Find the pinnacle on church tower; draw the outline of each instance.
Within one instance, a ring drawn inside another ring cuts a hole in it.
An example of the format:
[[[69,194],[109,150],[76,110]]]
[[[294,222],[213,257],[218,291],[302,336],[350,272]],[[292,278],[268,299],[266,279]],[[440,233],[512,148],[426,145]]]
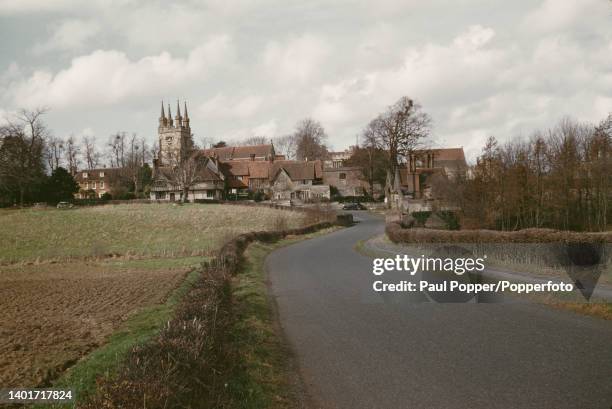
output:
[[[159,120],[159,127],[166,126],[167,122],[167,120],[165,116],[163,101],[162,99],[161,106],[161,112]]]
[[[168,126],[173,126],[173,122],[171,113],[170,104],[168,104]]]
[[[181,127],[182,125],[182,119],[180,109],[179,100],[177,100],[177,113],[175,118],[176,126],[177,127]]]
[[[185,127],[188,128],[190,127],[189,122],[189,120],[187,108],[186,101],[184,103],[184,118],[183,122]]]

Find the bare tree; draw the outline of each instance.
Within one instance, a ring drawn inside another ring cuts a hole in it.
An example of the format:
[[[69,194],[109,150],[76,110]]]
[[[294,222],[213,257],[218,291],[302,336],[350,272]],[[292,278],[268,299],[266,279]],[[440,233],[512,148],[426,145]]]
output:
[[[368,135],[371,140],[376,141],[377,146],[388,153],[388,159],[387,180],[385,190],[386,196],[391,192],[394,182],[396,171],[401,160],[406,158],[420,146],[421,140],[429,135],[431,123],[431,118],[425,113],[421,111],[421,105],[414,103],[409,97],[402,97],[386,111],[371,121],[363,135]]]
[[[176,189],[182,192],[181,202],[185,203],[190,189],[197,184],[202,181],[202,173],[206,166],[209,159],[206,156],[194,149],[181,149],[176,152],[170,152],[168,156],[169,181]]]
[[[198,140],[198,145],[203,149],[207,149],[212,147],[215,142],[215,139],[211,137],[205,136],[201,136]]]
[[[295,136],[291,134],[281,136],[274,138],[273,143],[275,147],[275,151],[285,156],[286,159],[291,160],[295,158],[297,145]]]
[[[126,147],[126,137],[127,137],[125,132],[117,132],[109,137],[109,141],[107,145],[108,150],[107,155],[111,163],[111,167],[118,168],[122,168],[126,166],[126,159],[125,155]]]
[[[80,147],[76,144],[75,139],[72,134],[65,142],[65,154],[66,160],[68,167],[69,172],[72,174],[76,173],[79,163]]]
[[[121,158],[123,173],[134,185],[134,193],[139,192],[140,170],[143,165],[143,159],[144,145],[139,145],[135,132],[130,138],[127,152],[127,156],[121,151]]]
[[[310,118],[307,118],[297,123],[296,130],[293,135],[296,145],[296,158],[299,160],[310,160],[325,159],[328,151],[326,145],[327,135],[321,123]]]
[[[96,141],[95,137],[91,136],[83,136],[83,150],[87,168],[90,170],[98,167],[100,160],[100,154],[97,149],[96,145]]]
[[[0,188],[6,191],[14,190],[17,194],[16,198],[23,207],[27,193],[33,189],[38,181],[44,176],[44,153],[45,141],[49,135],[48,130],[41,117],[48,111],[44,107],[32,110],[21,110],[14,119],[7,119],[7,124],[0,128]]]
[[[240,141],[239,145],[246,146],[258,145],[262,145],[270,143],[270,140],[265,136],[252,136],[245,139],[241,142]]]
[[[50,135],[47,138],[45,146],[45,156],[50,171],[52,172],[60,166],[63,159],[65,148],[65,144],[63,140],[59,138]]]

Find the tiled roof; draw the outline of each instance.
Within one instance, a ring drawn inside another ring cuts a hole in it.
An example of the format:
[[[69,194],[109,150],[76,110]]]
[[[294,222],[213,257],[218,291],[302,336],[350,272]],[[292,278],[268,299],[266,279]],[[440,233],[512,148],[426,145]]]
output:
[[[273,145],[269,144],[263,144],[261,145],[242,146],[214,148],[204,149],[203,152],[208,156],[217,156],[219,160],[225,161],[236,160],[243,160],[250,159],[253,154],[257,158],[268,158],[274,153]]]
[[[313,180],[322,178],[322,166],[321,161],[317,160],[318,161],[277,161],[273,162],[272,170],[270,174],[272,178],[276,178],[281,169],[284,169],[292,180]]]
[[[445,162],[448,161],[454,161],[465,162],[465,156],[463,148],[442,148],[438,149],[428,149],[418,150],[414,153],[421,154],[434,153],[434,162],[441,161]]]
[[[88,181],[108,180],[109,179],[118,176],[124,168],[97,168],[95,169],[91,169],[78,171],[75,176],[75,180],[79,183],[84,183]],[[84,173],[87,173],[87,178],[82,177]],[[102,171],[104,175],[103,177],[99,176]]]
[[[254,178],[265,179],[269,178],[271,163],[266,161],[251,161],[247,162],[249,167],[249,174],[250,178]]]
[[[248,176],[251,178],[269,179],[270,169],[273,163],[266,161],[227,161],[221,163],[222,169],[227,175],[240,176]]]
[[[198,170],[197,177],[198,175],[198,181],[205,182],[215,181],[219,181],[223,180],[220,175],[214,172],[207,166],[201,166]],[[166,179],[171,180],[173,179],[173,175],[171,167],[159,167],[155,170]]]

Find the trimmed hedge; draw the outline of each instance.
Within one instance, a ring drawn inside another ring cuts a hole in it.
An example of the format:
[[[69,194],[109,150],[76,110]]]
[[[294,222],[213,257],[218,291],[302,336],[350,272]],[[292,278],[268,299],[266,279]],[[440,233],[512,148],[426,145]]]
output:
[[[534,228],[515,231],[469,230],[439,230],[419,228],[404,229],[397,221],[386,224],[386,233],[390,240],[396,243],[586,243],[612,243],[612,232],[595,232],[587,233]]]
[[[243,234],[224,244],[216,258],[202,266],[202,275],[178,306],[174,316],[156,337],[143,345],[134,348],[116,375],[103,377],[97,380],[97,392],[90,400],[78,407],[91,409],[108,408],[126,409],[189,408],[226,407],[231,398],[227,396],[226,384],[232,371],[237,351],[229,350],[225,341],[232,323],[230,279],[238,270],[243,254],[249,243],[254,241],[273,242],[290,235],[303,235],[336,225],[339,222],[321,222],[300,228],[277,231],[262,231]]]

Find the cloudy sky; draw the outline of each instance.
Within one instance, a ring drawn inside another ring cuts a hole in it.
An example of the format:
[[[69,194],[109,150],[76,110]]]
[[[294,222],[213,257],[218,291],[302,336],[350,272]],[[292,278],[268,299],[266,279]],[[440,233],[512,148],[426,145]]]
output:
[[[178,1],[110,0],[0,0],[0,116],[9,115],[20,107],[48,106],[50,110],[46,119],[56,136],[94,134],[101,144],[115,131],[135,132],[154,142],[161,101],[188,100],[194,137],[233,140],[255,135],[276,136],[291,132],[298,120],[310,116],[320,121],[328,131],[330,144],[337,149],[348,147],[370,119],[404,94],[416,99],[433,118],[432,146],[463,146],[471,159],[477,154],[488,134],[502,140],[529,135],[534,129],[550,126],[567,114],[582,121],[598,121],[612,111],[612,2],[605,0],[418,0],[335,1],[237,0]]]

